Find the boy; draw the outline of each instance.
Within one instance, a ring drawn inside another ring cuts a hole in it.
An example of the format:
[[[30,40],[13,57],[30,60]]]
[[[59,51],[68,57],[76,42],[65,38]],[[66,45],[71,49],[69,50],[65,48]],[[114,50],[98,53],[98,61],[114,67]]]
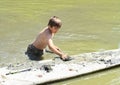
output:
[[[69,57],[67,55],[62,52],[61,51],[58,47],[54,45],[52,39],[55,33],[57,33],[60,28],[62,24],[60,19],[58,17],[54,16],[51,18],[50,19],[48,23],[48,26],[42,30],[36,38],[34,42],[28,46],[27,51],[26,53],[31,60],[39,60],[42,55],[43,55],[43,51],[46,47],[47,45],[51,51],[56,54],[59,55],[62,60],[65,60]]]

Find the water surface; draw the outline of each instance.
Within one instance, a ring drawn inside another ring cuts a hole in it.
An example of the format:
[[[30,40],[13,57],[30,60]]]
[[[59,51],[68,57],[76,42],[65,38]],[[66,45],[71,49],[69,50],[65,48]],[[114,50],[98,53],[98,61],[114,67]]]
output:
[[[59,32],[55,35],[54,39],[54,43],[62,49],[62,50],[70,55],[76,55],[82,53],[97,51],[112,49],[116,49],[116,48],[120,47],[120,16],[120,1],[118,0],[99,0],[101,1],[95,0],[69,0],[69,2],[66,0],[19,0],[1,0],[0,3],[0,48],[1,46],[0,55],[0,65],[1,67],[9,64],[20,63],[28,61],[27,57],[24,54],[25,51],[28,44],[32,42],[36,36],[47,24],[50,17],[55,15],[60,17],[63,23],[63,25]],[[81,77],[55,83],[54,85],[86,85],[94,85],[92,84],[101,85],[120,85],[119,78],[120,80],[120,72],[119,74],[120,68],[115,68],[117,69],[114,69]],[[45,54],[44,57],[46,59],[50,59],[57,55],[51,54]]]

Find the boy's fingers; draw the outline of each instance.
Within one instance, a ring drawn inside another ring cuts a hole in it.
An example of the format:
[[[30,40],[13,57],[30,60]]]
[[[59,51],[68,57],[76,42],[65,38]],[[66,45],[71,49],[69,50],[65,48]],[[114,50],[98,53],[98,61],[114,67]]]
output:
[[[72,59],[69,55],[68,57],[60,58],[64,61],[68,61],[73,60],[73,57]]]

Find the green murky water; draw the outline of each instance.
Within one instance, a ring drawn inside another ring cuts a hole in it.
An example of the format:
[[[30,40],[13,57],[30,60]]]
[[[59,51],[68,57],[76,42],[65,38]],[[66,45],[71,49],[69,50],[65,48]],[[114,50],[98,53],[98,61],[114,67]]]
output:
[[[59,32],[58,32],[54,38],[54,43],[59,46],[62,50],[70,55],[74,55],[87,52],[100,51],[100,50],[115,49],[119,47],[120,47],[120,16],[120,1],[118,0],[99,0],[101,1],[95,0],[43,0],[1,0],[0,3],[0,57],[0,66],[8,65],[8,64],[12,63],[23,62],[27,61],[27,57],[24,55],[24,51],[25,51],[28,44],[32,42],[40,30],[42,30],[47,24],[48,20],[51,16],[55,15],[60,17],[63,23],[63,25]],[[120,85],[120,72],[119,74],[120,69],[119,67],[114,69],[113,69],[102,72],[89,75],[64,81],[54,83],[53,85],[94,85]],[[44,57],[45,59],[49,59],[56,55],[50,54],[45,54]]]

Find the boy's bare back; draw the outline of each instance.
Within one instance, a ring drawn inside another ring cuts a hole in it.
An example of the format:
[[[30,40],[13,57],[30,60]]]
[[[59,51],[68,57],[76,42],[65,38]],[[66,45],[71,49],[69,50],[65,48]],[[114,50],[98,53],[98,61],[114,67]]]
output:
[[[38,35],[34,41],[33,44],[35,47],[42,50],[43,49],[45,49],[48,44],[48,40],[52,38],[52,34],[49,29],[48,27],[47,27],[43,29]]]

